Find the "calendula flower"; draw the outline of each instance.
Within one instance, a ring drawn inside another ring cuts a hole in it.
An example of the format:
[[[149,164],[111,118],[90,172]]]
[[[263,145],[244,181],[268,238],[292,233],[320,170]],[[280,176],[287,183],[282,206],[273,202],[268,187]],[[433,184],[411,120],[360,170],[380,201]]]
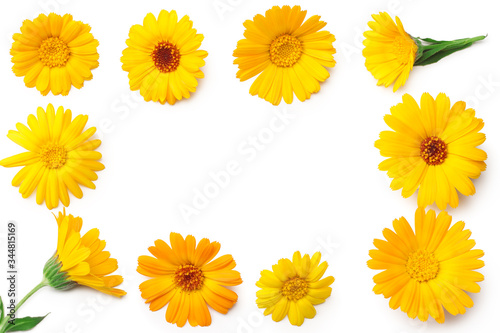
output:
[[[259,308],[265,308],[264,315],[272,314],[272,319],[277,322],[282,320],[288,315],[289,322],[293,325],[301,326],[304,322],[304,318],[312,318],[317,314],[314,305],[323,303],[331,294],[332,288],[329,286],[334,282],[334,278],[330,276],[322,278],[328,266],[327,261],[320,264],[321,256],[320,252],[316,252],[311,258],[307,253],[303,257],[298,250],[294,253],[292,261],[288,259],[280,259],[277,264],[272,266],[272,271],[266,270],[262,270],[260,279],[256,284],[260,289],[257,293],[257,304]]]
[[[106,242],[99,239],[99,230],[96,228],[90,230],[82,236],[80,232],[82,227],[82,218],[71,215],[66,215],[65,210],[56,217],[58,228],[58,240],[56,253],[49,259],[44,268],[44,278],[49,286],[61,290],[67,290],[79,285],[90,287],[106,294],[120,297],[126,294],[125,291],[115,288],[123,282],[123,278],[118,275],[109,275],[116,271],[118,267],[116,259],[110,258],[110,253],[104,250]]]
[[[24,76],[25,85],[30,88],[34,87],[44,95],[51,91],[55,95],[68,95],[72,85],[79,90],[83,85],[85,80],[92,80],[91,70],[98,67],[98,61],[99,55],[97,51],[98,42],[90,32],[91,27],[79,21],[74,21],[70,14],[60,15],[50,13],[49,15],[41,14],[34,20],[25,20],[21,28],[21,32],[13,35],[14,42],[10,51],[14,65],[12,69],[16,76]]]
[[[159,102],[163,105],[167,102],[172,105],[183,98],[189,98],[191,93],[195,92],[198,83],[197,79],[205,77],[200,68],[205,65],[204,59],[209,53],[199,49],[204,38],[203,34],[197,34],[192,22],[186,14],[179,20],[175,10],[170,11],[162,10],[157,18],[151,13],[147,14],[142,25],[132,25],[129,34],[129,38],[126,42],[128,46],[123,52],[121,59],[123,70],[128,72],[130,90],[139,90],[145,101]]]
[[[16,316],[13,322],[10,315],[0,318],[0,332],[26,331],[35,327],[46,317],[27,317],[21,318],[17,315],[17,311],[31,296],[44,287],[49,286],[62,291],[68,290],[80,285],[89,287],[106,294],[118,297],[124,296],[126,292],[115,287],[123,283],[123,278],[119,275],[109,275],[117,270],[117,260],[110,257],[110,253],[104,250],[106,242],[99,239],[99,230],[94,228],[90,230],[82,236],[80,232],[82,227],[82,218],[71,215],[67,215],[65,209],[56,216],[58,227],[57,247],[55,253],[46,263],[43,270],[43,280],[16,304],[15,309],[11,310],[11,315]]]
[[[288,104],[292,103],[294,94],[301,101],[309,99],[312,93],[320,92],[320,82],[325,81],[330,75],[326,67],[335,67],[335,61],[333,55],[336,51],[331,44],[336,40],[333,34],[321,30],[327,24],[320,20],[320,16],[315,15],[304,21],[307,11],[301,10],[300,6],[285,6],[281,7],[275,6],[263,15],[256,15],[253,20],[244,21],[245,30],[244,35],[245,39],[239,40],[232,56],[236,57],[233,63],[238,65],[237,79],[244,81],[258,75],[250,88],[250,94],[258,96],[275,105],[279,105],[282,99]]]
[[[457,51],[462,50],[470,46],[475,42],[483,39],[487,36],[480,36],[449,41],[439,41],[429,38],[425,38],[413,37],[406,32],[400,19],[396,16],[396,22],[385,12],[372,15],[374,21],[368,22],[368,26],[372,29],[364,33],[365,40],[363,41],[364,47],[363,54],[366,59],[365,63],[366,67],[378,81],[377,85],[383,85],[387,87],[394,83],[393,90],[395,92],[406,83],[413,66],[422,66],[434,63],[446,56]]]
[[[484,262],[478,259],[484,255],[482,250],[472,249],[475,245],[475,241],[469,238],[472,233],[468,230],[464,230],[465,224],[461,221],[454,224],[450,228],[452,217],[443,211],[436,217],[435,211],[430,210],[426,213],[423,208],[418,208],[415,214],[415,232],[404,217],[394,220],[393,225],[395,231],[384,229],[383,234],[386,240],[375,239],[374,244],[377,250],[372,250],[368,253],[372,259],[368,261],[368,267],[377,270],[384,270],[373,278],[376,285],[373,289],[376,294],[382,294],[386,298],[390,298],[389,304],[392,309],[400,308],[411,318],[418,317],[422,321],[426,321],[429,315],[442,324],[445,320],[444,308],[453,315],[464,314],[467,308],[473,307],[473,301],[467,293],[476,293],[481,290],[477,283],[484,279],[483,275],[475,270],[484,266]]]
[[[454,208],[458,206],[459,202],[457,190],[465,196],[473,195],[476,191],[472,179],[478,178],[486,168],[485,161],[487,157],[486,153],[477,147],[485,141],[485,135],[479,132],[484,126],[482,119],[476,118],[474,109],[466,108],[465,102],[456,102],[451,108],[449,98],[443,93],[439,94],[435,100],[428,93],[424,93],[421,98],[420,105],[408,94],[403,95],[403,102],[391,108],[391,114],[384,117],[386,124],[393,130],[380,132],[380,139],[375,142],[375,146],[379,149],[382,156],[388,158],[378,165],[380,170],[387,171],[388,176],[394,179],[390,185],[393,190],[402,189],[402,194],[405,198],[410,197],[418,188],[418,207],[425,207],[435,202],[440,209],[446,209],[448,204]]]
[[[191,326],[209,326],[211,322],[211,316],[207,305],[219,313],[226,314],[231,307],[236,303],[238,297],[235,292],[226,287],[242,284],[240,273],[234,270],[236,264],[231,255],[225,255],[213,260],[219,251],[220,244],[204,238],[197,244],[193,236],[189,235],[184,239],[179,233],[170,233],[170,239],[171,247],[162,240],[155,241],[155,245],[148,249],[154,257],[148,256],[139,256],[137,272],[152,278],[140,284],[141,296],[149,303],[150,311],[156,311],[168,304],[166,315],[166,321],[181,327],[188,321]]]
[[[101,159],[101,154],[95,150],[102,142],[97,139],[89,140],[97,130],[94,126],[84,131],[89,116],[79,115],[73,120],[71,110],[60,107],[56,111],[52,105],[48,104],[46,112],[41,106],[37,110],[37,115],[29,115],[27,121],[29,128],[20,122],[16,124],[17,131],[11,129],[7,136],[13,141],[28,151],[1,160],[0,165],[6,167],[23,167],[16,175],[12,182],[12,186],[20,186],[19,191],[24,198],[28,198],[36,188],[36,203],[41,204],[45,201],[47,208],[51,209],[57,207],[61,201],[64,206],[68,206],[70,201],[68,190],[77,198],[82,198],[83,193],[80,187],[82,185],[95,190],[94,181],[98,179],[95,171],[104,170],[104,165],[97,161]]]

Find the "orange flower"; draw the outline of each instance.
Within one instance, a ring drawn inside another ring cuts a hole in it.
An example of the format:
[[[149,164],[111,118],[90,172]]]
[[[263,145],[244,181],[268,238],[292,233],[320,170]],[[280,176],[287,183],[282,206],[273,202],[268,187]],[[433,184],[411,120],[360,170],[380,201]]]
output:
[[[207,305],[225,315],[238,299],[237,293],[225,287],[240,285],[242,281],[239,272],[233,270],[236,264],[231,255],[225,255],[213,260],[219,251],[220,244],[204,238],[197,244],[193,236],[189,235],[184,239],[179,233],[170,233],[170,239],[171,247],[162,240],[155,241],[155,246],[150,247],[149,250],[153,256],[139,256],[137,271],[141,274],[152,278],[140,284],[141,295],[150,305],[150,311],[156,311],[168,304],[166,315],[167,322],[176,324],[180,328],[188,321],[191,326],[209,326],[211,322],[211,316]]]

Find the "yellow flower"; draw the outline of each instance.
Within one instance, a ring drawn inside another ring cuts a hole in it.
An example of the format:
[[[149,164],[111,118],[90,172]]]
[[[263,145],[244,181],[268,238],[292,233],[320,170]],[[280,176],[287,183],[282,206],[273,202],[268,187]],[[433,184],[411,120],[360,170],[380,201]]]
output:
[[[115,288],[123,282],[123,278],[118,275],[109,275],[118,269],[117,259],[110,258],[110,253],[104,250],[106,242],[99,239],[99,230],[95,228],[88,231],[85,235],[81,236],[82,218],[66,214],[64,210],[62,214],[60,211],[56,218],[58,225],[58,237],[57,250],[53,257],[46,263],[44,270],[44,277],[46,284],[61,290],[67,290],[79,285],[87,286],[107,294],[120,297],[126,294],[125,291]]]
[[[393,309],[399,308],[411,318],[418,317],[422,321],[426,321],[429,315],[439,323],[443,323],[445,319],[443,307],[453,315],[464,314],[467,308],[473,307],[473,302],[467,293],[476,293],[481,290],[477,283],[484,279],[483,274],[474,271],[484,266],[484,262],[478,259],[484,255],[482,250],[472,249],[475,245],[475,241],[469,238],[472,233],[468,230],[463,230],[465,225],[462,221],[456,223],[450,228],[452,217],[443,211],[436,217],[435,211],[430,210],[426,213],[423,208],[418,208],[415,214],[415,233],[404,217],[394,220],[393,225],[395,232],[389,229],[384,229],[383,234],[386,240],[375,239],[374,244],[377,249],[369,252],[371,258],[368,262],[368,267],[377,270],[384,270],[373,278],[376,285],[373,289],[376,294],[383,294],[385,298],[390,298],[389,306]]]
[[[395,92],[404,85],[408,78],[413,66],[423,66],[437,62],[443,58],[453,53],[464,49],[470,46],[477,41],[484,39],[487,36],[479,36],[471,38],[466,38],[449,41],[439,41],[429,38],[420,38],[409,35],[404,29],[403,25],[400,19],[396,15],[396,22],[385,12],[379,12],[381,13],[372,15],[373,21],[368,22],[368,26],[372,29],[364,33],[365,40],[363,41],[364,47],[363,54],[366,59],[365,66],[378,81],[377,84],[387,87],[394,83],[393,90]]]
[[[98,61],[99,55],[97,51],[98,42],[90,32],[90,26],[79,21],[74,21],[70,13],[63,16],[52,13],[47,16],[41,13],[35,20],[25,20],[21,28],[21,32],[13,35],[14,42],[10,52],[12,56],[13,70],[16,76],[24,76],[25,85],[30,88],[34,87],[46,96],[50,90],[55,95],[67,95],[72,85],[79,90],[83,85],[85,80],[92,80],[91,70],[98,67]]]
[[[37,116],[30,114],[27,121],[29,128],[21,123],[16,124],[17,131],[11,129],[7,136],[13,141],[28,151],[1,160],[0,165],[6,167],[23,167],[12,180],[12,186],[20,186],[19,191],[24,198],[28,198],[36,188],[36,200],[38,204],[46,203],[47,208],[51,209],[57,207],[61,201],[64,206],[68,206],[70,202],[68,190],[77,198],[82,198],[83,194],[80,185],[95,189],[94,181],[98,179],[95,171],[104,170],[104,165],[97,161],[101,158],[101,154],[94,150],[101,145],[100,139],[89,140],[96,131],[95,126],[83,131],[88,119],[87,115],[78,115],[73,121],[71,110],[59,107],[56,114],[54,107],[50,103],[45,111],[40,106],[37,110]]]
[[[404,29],[399,17],[396,17],[396,24],[386,12],[372,15],[374,20],[367,23],[372,30],[364,33],[365,40],[362,42],[365,46],[363,53],[366,59],[365,64],[366,67],[378,81],[377,85],[383,85],[387,87],[395,82],[393,89],[394,92],[404,85],[414,64],[418,47],[412,38]]]
[[[474,109],[467,109],[464,101],[457,102],[450,109],[450,100],[445,94],[440,93],[435,100],[426,92],[421,97],[420,105],[408,94],[403,95],[403,102],[391,108],[391,114],[385,116],[384,121],[394,131],[384,131],[380,133],[380,139],[375,142],[375,147],[379,148],[381,155],[388,158],[379,164],[379,169],[387,172],[389,177],[394,178],[390,185],[393,190],[402,189],[402,196],[408,199],[418,188],[418,207],[425,207],[435,202],[441,210],[446,209],[448,203],[453,209],[459,205],[457,190],[465,196],[473,195],[476,191],[472,180],[479,177],[482,171],[486,169],[485,161],[487,157],[486,153],[477,147],[485,141],[485,135],[479,132],[484,126],[482,119],[476,118]]]
[[[145,101],[159,102],[163,105],[167,102],[172,105],[178,100],[189,97],[195,91],[198,84],[197,79],[205,77],[200,68],[205,65],[204,58],[209,54],[205,51],[199,49],[204,38],[203,34],[197,34],[192,22],[187,15],[179,20],[175,9],[169,12],[162,9],[157,20],[152,13],[147,14],[142,25],[135,25],[131,27],[127,42],[128,47],[124,50],[121,58],[123,70],[129,72],[128,76],[131,91],[139,90]]]
[[[99,239],[99,230],[94,228],[81,237],[82,218],[69,215],[64,211],[55,216],[58,226],[57,248],[55,253],[46,263],[43,270],[43,280],[22,298],[11,311],[11,316],[4,317],[0,322],[0,332],[13,331],[26,331],[36,326],[46,317],[27,317],[21,318],[17,316],[17,311],[29,298],[39,290],[47,286],[63,291],[68,290],[80,285],[89,287],[106,294],[118,297],[124,296],[126,292],[115,287],[123,283],[123,278],[119,275],[109,275],[118,269],[117,260],[110,257],[110,253],[104,250],[106,242]],[[15,313],[16,323],[9,320]]]
[[[307,254],[302,257],[298,250],[293,256],[293,261],[286,259],[280,259],[277,264],[272,266],[273,271],[262,270],[260,279],[256,284],[260,289],[257,293],[257,304],[259,308],[265,308],[264,315],[272,314],[272,319],[277,322],[282,320],[288,315],[289,322],[293,325],[301,326],[304,322],[304,318],[314,318],[316,311],[314,305],[323,303],[331,294],[332,288],[328,287],[334,282],[334,278],[331,276],[321,279],[328,266],[327,261],[320,264],[321,256],[320,252],[315,253],[312,258]]]
[[[239,41],[233,54],[236,58],[233,63],[238,65],[237,79],[244,81],[258,75],[250,88],[250,94],[258,96],[275,105],[279,105],[282,99],[289,104],[293,102],[293,93],[301,101],[309,99],[312,93],[320,92],[320,82],[324,82],[330,75],[326,67],[335,67],[333,55],[336,51],[331,44],[335,41],[335,36],[326,31],[320,31],[327,24],[320,20],[320,16],[314,15],[304,22],[307,11],[301,10],[300,6],[285,6],[281,7],[275,6],[266,12],[265,16],[256,15],[253,20],[244,21],[245,30],[244,34],[245,38]]]
[[[204,238],[197,245],[194,237],[189,235],[184,239],[179,233],[170,233],[170,239],[171,247],[162,240],[155,240],[155,246],[148,248],[153,256],[139,256],[137,271],[141,274],[152,278],[140,284],[141,296],[149,303],[151,311],[156,311],[168,304],[166,315],[166,321],[181,327],[188,321],[191,326],[209,326],[211,322],[211,316],[207,304],[213,309],[225,315],[236,302],[238,298],[237,294],[225,287],[238,285],[242,283],[240,273],[234,270],[236,264],[231,255],[224,255],[212,261],[219,251],[220,244]]]

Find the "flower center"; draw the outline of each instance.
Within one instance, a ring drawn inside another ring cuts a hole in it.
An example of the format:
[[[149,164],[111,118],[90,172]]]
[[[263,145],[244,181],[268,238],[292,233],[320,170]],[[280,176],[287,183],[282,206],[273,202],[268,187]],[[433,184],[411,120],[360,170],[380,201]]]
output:
[[[308,285],[306,281],[298,277],[295,277],[285,282],[282,288],[282,295],[288,298],[288,300],[298,300],[304,297],[308,292]]]
[[[56,67],[60,67],[64,66],[67,62],[69,58],[70,54],[70,50],[66,43],[61,40],[57,37],[50,37],[42,41],[38,51],[40,60],[44,65],[51,68]]]
[[[65,148],[60,146],[51,144],[48,144],[43,146],[40,152],[40,160],[45,167],[52,169],[58,169],[62,167],[66,163],[67,157],[67,152]]]
[[[270,49],[270,60],[276,65],[280,67],[290,67],[294,65],[300,58],[302,54],[302,46],[300,41],[294,36],[286,34],[276,38],[271,44]]]
[[[439,269],[439,262],[435,257],[433,253],[430,253],[425,250],[420,250],[420,249],[411,253],[405,266],[407,272],[411,278],[415,279],[419,282],[425,282],[433,279],[437,276]]]
[[[404,36],[397,36],[393,42],[393,51],[396,56],[401,63],[406,64],[413,58],[410,56],[416,54],[416,46],[414,42],[411,38]]]
[[[199,289],[203,286],[204,276],[201,270],[197,267],[193,265],[190,264],[186,265],[182,265],[178,267],[174,274],[174,280],[175,284],[183,290],[183,291],[188,292],[194,291]]]
[[[435,136],[431,136],[422,141],[420,148],[420,155],[428,165],[438,165],[443,164],[447,156],[447,146],[445,142],[439,138]]]
[[[160,72],[165,73],[171,72],[176,70],[179,65],[180,61],[180,52],[178,48],[170,42],[166,42],[162,41],[156,45],[151,55],[153,61],[156,67]]]

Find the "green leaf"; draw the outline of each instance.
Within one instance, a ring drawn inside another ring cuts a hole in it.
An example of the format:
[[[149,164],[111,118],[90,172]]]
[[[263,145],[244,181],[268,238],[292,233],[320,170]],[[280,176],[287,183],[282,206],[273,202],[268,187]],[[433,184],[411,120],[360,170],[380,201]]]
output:
[[[473,44],[471,43],[467,44],[466,44],[459,48],[448,48],[440,51],[440,52],[433,55],[420,62],[418,65],[422,66],[432,64],[437,62],[443,58],[453,53],[464,49],[469,47]]]
[[[449,41],[439,41],[428,38],[412,38],[417,42],[418,50],[416,60],[413,66],[423,66],[438,62],[441,59],[453,53],[469,47],[475,42],[486,38],[486,36],[479,36],[472,38],[466,38]]]
[[[14,325],[10,324],[6,327],[6,332],[11,332],[26,331],[30,330],[39,324],[48,314],[42,317],[32,317],[16,318],[14,322]]]
[[[4,307],[3,302],[1,296],[0,297],[0,320],[3,319],[4,315]]]
[[[415,60],[415,66],[421,65],[426,62],[427,59],[435,55],[435,54],[444,50],[447,48],[447,44],[440,44],[430,47],[424,47],[422,54],[416,62]]]
[[[444,41],[439,41],[429,38],[421,38],[421,40],[426,42],[429,43],[439,43]]]

